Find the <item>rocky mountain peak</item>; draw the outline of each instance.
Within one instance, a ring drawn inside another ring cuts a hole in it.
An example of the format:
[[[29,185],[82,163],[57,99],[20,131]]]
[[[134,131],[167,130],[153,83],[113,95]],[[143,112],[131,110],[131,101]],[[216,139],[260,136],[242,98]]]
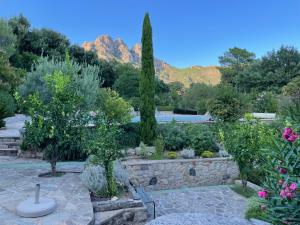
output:
[[[108,35],[101,35],[96,38],[95,41],[88,42],[84,42],[82,46],[87,51],[93,51],[97,53],[98,58],[103,60],[110,61],[115,60],[121,63],[131,63],[135,66],[139,67],[141,63],[142,47],[140,43],[137,43],[129,49],[125,42],[119,38],[115,40]],[[156,76],[168,83],[177,81],[182,82],[185,86],[189,86],[191,82],[192,83],[198,82],[211,83],[217,84],[220,79],[220,74],[219,70],[215,67],[199,67],[197,66],[186,69],[178,69],[171,66],[162,60],[158,59],[155,59],[154,63],[156,74]]]

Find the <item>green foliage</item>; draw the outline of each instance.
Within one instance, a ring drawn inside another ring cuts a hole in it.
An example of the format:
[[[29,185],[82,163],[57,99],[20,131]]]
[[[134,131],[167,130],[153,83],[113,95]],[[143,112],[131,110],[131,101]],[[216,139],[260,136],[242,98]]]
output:
[[[249,187],[245,187],[239,184],[238,184],[231,186],[231,188],[232,190],[240,195],[244,196],[246,198],[250,198],[257,195],[256,191]]]
[[[144,143],[148,144],[152,144],[155,138],[156,134],[155,104],[154,100],[155,92],[155,76],[154,61],[152,41],[152,30],[149,16],[147,13],[144,18],[143,26],[142,39],[142,57],[141,61],[142,67],[140,83],[139,87],[140,93],[140,111],[141,123],[140,121],[141,129],[141,139]]]
[[[9,25],[8,22],[2,19],[0,19],[0,53],[4,53],[7,58],[14,54],[15,50],[16,42],[16,37],[13,32],[13,31]]]
[[[27,52],[31,52],[36,55],[43,56],[47,56],[51,58],[62,59],[64,58],[66,50],[70,44],[69,39],[68,41],[67,37],[60,33],[54,31],[50,29],[43,28],[41,29],[33,29],[29,32],[27,34],[24,38],[21,44],[21,48],[22,50]]]
[[[268,218],[273,224],[299,224],[300,220],[299,206],[300,204],[300,194],[299,190],[300,182],[300,163],[299,159],[300,151],[300,143],[298,137],[291,128],[286,128],[282,135],[283,141],[281,138],[275,141],[275,143],[270,145],[266,150],[263,157],[266,171],[266,180],[263,186],[267,194],[266,198],[266,202]]]
[[[165,144],[165,148],[169,150],[180,150],[187,146],[188,141],[188,137],[186,133],[185,129],[183,129],[182,125],[177,123],[174,121],[172,122],[167,124],[163,124],[159,126],[159,132],[162,136],[164,139]]]
[[[244,69],[240,74],[238,78],[239,82],[239,89],[245,91],[255,90],[260,91],[268,91],[280,92],[281,88],[289,83],[293,79],[299,75],[300,67],[300,53],[296,48],[287,46],[283,46],[278,50],[269,52],[258,61],[251,66]]]
[[[88,121],[87,113],[80,107],[83,100],[83,96],[78,95],[71,84],[71,76],[64,74],[61,72],[55,72],[52,74],[45,77],[47,87],[52,97],[50,101],[45,105],[37,93],[29,96],[27,100],[30,106],[29,111],[32,121],[25,124],[25,132],[24,143],[30,146],[34,149],[40,149],[44,151],[44,157],[50,162],[53,176],[56,174],[56,162],[61,159],[65,151],[65,147],[69,142],[74,140],[74,134],[75,132],[78,139],[83,141],[83,132]]]
[[[131,147],[133,148],[139,146],[140,141],[139,128],[139,124],[137,123],[128,123],[121,126],[120,127],[122,131],[122,133],[119,138],[118,141],[120,146],[125,147]]]
[[[138,155],[145,159],[150,159],[151,157],[155,156],[155,147],[151,146],[149,146],[145,145],[142,141],[139,146],[139,147],[136,148],[136,152],[137,154]]]
[[[210,149],[218,150],[216,149],[218,149],[215,142],[214,137],[212,132],[207,125],[189,125],[185,128],[188,138],[189,147],[192,147],[195,151],[196,155],[199,156],[201,155],[203,151]]]
[[[5,126],[5,122],[2,120],[5,118],[13,115],[16,109],[14,100],[12,96],[7,92],[2,90],[0,90],[0,128]]]
[[[287,96],[291,96],[292,98],[297,99],[299,100],[300,98],[300,76],[298,76],[296,77],[290,81],[287,85],[282,88],[283,94]]]
[[[251,178],[253,173],[256,176],[260,174],[262,169],[261,165],[262,155],[262,150],[268,146],[271,141],[271,137],[275,135],[275,131],[271,129],[266,125],[250,117],[246,117],[246,122],[226,125],[222,128],[224,137],[223,142],[227,151],[232,154],[239,167],[241,175],[242,180],[246,180]]]
[[[182,108],[189,109],[197,110],[199,114],[205,114],[207,111],[207,103],[209,100],[214,98],[215,94],[214,88],[210,85],[204,84],[199,84],[192,84],[190,88],[182,95],[182,99],[180,103]]]
[[[121,74],[119,74],[119,77],[114,84],[113,88],[123,97],[127,99],[129,99],[135,97],[139,97],[139,88],[140,76],[139,71],[136,70],[135,72],[134,70],[129,73]]]
[[[21,71],[18,70],[12,67],[11,66],[8,60],[4,54],[0,50],[0,89],[3,90],[11,91],[19,84],[21,79],[20,79],[22,75]]]
[[[170,152],[167,152],[167,158],[170,159],[176,159],[177,157],[177,152],[172,151],[168,151]]]
[[[214,157],[214,153],[210,151],[205,150],[207,151],[203,151],[201,154],[201,157],[204,158],[213,158]]]
[[[255,101],[254,99],[253,108],[254,112],[269,113],[273,113],[277,112],[277,108],[278,108],[276,96],[271,92],[264,92],[266,91],[262,92],[257,95]]]
[[[130,122],[131,116],[131,105],[126,101],[122,98],[119,95],[116,91],[109,89],[103,89],[99,91],[99,94],[97,100],[97,105],[101,111],[105,114],[106,117],[109,122],[114,122],[120,124],[125,124],[129,122]]]
[[[161,159],[163,158],[163,154],[165,146],[164,141],[162,136],[158,136],[154,142],[155,150],[155,159]]]
[[[246,216],[245,214],[246,219],[257,219],[265,221],[267,218],[266,212],[264,208],[265,206],[265,201],[256,197],[252,197],[248,199],[248,203],[247,207]]]
[[[23,83],[19,88],[20,95],[24,98],[28,96],[37,92],[44,103],[48,103],[51,99],[52,93],[47,84],[46,79],[47,75],[52,74],[56,71],[61,71],[65,75],[70,76],[70,85],[73,86],[78,95],[84,96],[84,101],[81,103],[88,108],[91,108],[95,105],[96,97],[98,93],[98,68],[94,66],[83,66],[76,63],[68,60],[64,61],[60,61],[50,60],[47,58],[40,58],[29,73],[27,74],[25,79]]]
[[[214,117],[215,120],[222,121],[235,121],[239,119],[243,113],[244,109],[243,103],[239,95],[238,94],[232,87],[224,85],[218,85],[217,90],[216,97],[212,100],[209,102],[208,106],[210,114]]]
[[[117,143],[117,139],[120,133],[118,126],[114,123],[108,121],[105,117],[100,114],[98,114],[95,118],[94,122],[96,127],[90,138],[88,143],[87,150],[90,155],[93,155],[96,162],[104,167],[106,174],[106,178],[108,185],[108,195],[113,196],[117,194],[117,191],[115,179],[113,175],[113,162],[121,157],[121,151]]]
[[[234,47],[225,52],[224,55],[219,57],[219,61],[222,67],[221,66],[220,70],[222,74],[222,83],[226,83],[236,87],[237,83],[237,77],[240,71],[255,61],[255,54],[244,49]]]

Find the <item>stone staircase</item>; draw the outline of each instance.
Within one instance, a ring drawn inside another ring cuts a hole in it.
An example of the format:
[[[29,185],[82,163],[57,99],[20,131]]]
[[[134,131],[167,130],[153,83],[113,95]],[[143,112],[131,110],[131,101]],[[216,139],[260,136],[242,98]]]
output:
[[[0,137],[0,156],[17,156],[19,151],[20,151],[20,138],[18,137]]]

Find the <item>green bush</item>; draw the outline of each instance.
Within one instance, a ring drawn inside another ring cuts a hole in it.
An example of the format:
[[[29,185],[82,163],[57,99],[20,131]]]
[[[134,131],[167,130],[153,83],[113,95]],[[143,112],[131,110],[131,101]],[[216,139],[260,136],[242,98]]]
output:
[[[4,127],[5,125],[5,123],[3,119],[5,118],[13,115],[16,109],[15,103],[14,99],[8,92],[0,90],[0,127]]]
[[[239,167],[241,174],[242,180],[246,180],[253,181],[257,184],[263,181],[258,182],[257,179],[264,177],[263,160],[264,159],[262,150],[268,146],[272,141],[275,131],[267,125],[260,122],[252,117],[246,116],[246,121],[242,123],[228,124],[223,124],[222,132],[224,136],[222,141],[225,146],[226,150],[233,156]]]
[[[248,202],[247,209],[245,217],[248,219],[253,219],[266,220],[267,218],[266,211],[264,210],[263,209],[265,205],[265,202],[261,199],[255,196],[248,199]]]
[[[130,147],[134,148],[138,146],[139,146],[140,141],[139,130],[139,123],[130,123],[120,126],[122,133],[119,137],[118,140],[120,146],[123,147]]]
[[[208,109],[213,118],[218,121],[236,121],[241,118],[242,115],[244,110],[244,106],[241,97],[231,86],[221,85],[217,87],[217,93],[215,98],[208,103]]]
[[[210,151],[204,151],[201,153],[201,157],[206,158],[213,158],[214,157],[214,153]]]
[[[188,141],[188,137],[185,130],[184,130],[182,125],[180,124],[178,124],[174,121],[168,124],[163,124],[159,126],[159,133],[164,139],[165,144],[165,148],[169,150],[180,150],[187,146]]]
[[[154,142],[155,150],[155,159],[162,159],[163,157],[164,148],[165,146],[164,141],[162,137],[163,136],[158,136]]]
[[[167,158],[170,159],[176,159],[177,157],[177,152],[171,151],[167,153]]]
[[[189,125],[185,128],[188,138],[189,147],[193,148],[195,151],[196,155],[200,156],[202,152],[208,149],[218,150],[216,149],[218,149],[216,144],[215,141],[213,133],[209,128],[207,125],[201,125]]]

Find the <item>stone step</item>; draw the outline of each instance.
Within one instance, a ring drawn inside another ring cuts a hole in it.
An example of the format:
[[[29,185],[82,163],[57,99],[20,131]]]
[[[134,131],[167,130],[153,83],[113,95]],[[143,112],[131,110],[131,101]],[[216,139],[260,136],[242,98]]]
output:
[[[0,156],[17,156],[18,152],[18,149],[0,149]]]
[[[140,225],[145,224],[147,220],[147,215],[146,210],[143,206],[138,208],[130,208],[114,210],[110,211],[100,212],[95,212],[94,215],[95,221],[94,225],[110,225],[133,224]]]
[[[19,147],[20,145],[20,143],[14,142],[2,142],[4,143],[0,143],[0,149],[3,148],[4,148]]]
[[[0,143],[13,142],[20,143],[20,138],[18,137],[0,137]]]

